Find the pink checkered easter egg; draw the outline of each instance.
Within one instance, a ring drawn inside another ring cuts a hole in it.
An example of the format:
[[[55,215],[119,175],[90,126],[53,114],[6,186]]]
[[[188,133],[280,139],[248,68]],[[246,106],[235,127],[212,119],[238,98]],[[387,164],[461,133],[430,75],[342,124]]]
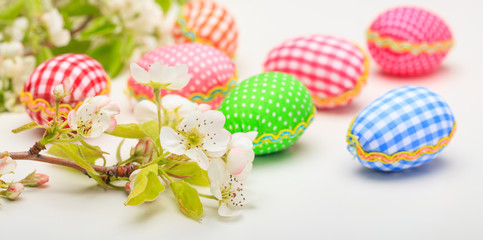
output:
[[[21,102],[25,105],[28,115],[37,123],[45,125],[55,117],[55,98],[53,92],[54,87],[62,83],[64,79],[69,78],[72,90],[71,94],[65,97],[61,103],[59,112],[61,117],[67,117],[68,112],[79,107],[86,98],[98,95],[109,94],[110,86],[109,78],[100,63],[93,59],[83,54],[63,54],[46,61],[37,66],[26,83],[21,93]]]
[[[378,16],[367,31],[368,47],[370,52],[374,59],[384,71],[394,75],[405,76],[412,76],[419,75],[430,72],[439,66],[453,44],[453,40],[452,35],[447,25],[439,17],[432,13],[422,9],[413,7],[398,7],[385,12]]]
[[[194,43],[187,43],[161,47],[149,52],[136,62],[138,65],[147,70],[148,70],[151,64],[157,61],[161,61],[163,65],[174,66],[180,64],[187,64],[190,76],[190,80],[187,86],[180,90],[174,91],[161,90],[161,95],[172,94],[177,94],[197,103],[205,103],[211,105],[215,110],[225,96],[236,84],[236,70],[234,62],[226,55],[220,51],[206,44]],[[131,76],[128,81],[128,87],[129,93],[137,99],[147,99],[154,100],[154,95],[151,87],[139,84]]]
[[[233,57],[237,48],[238,34],[238,29],[233,16],[222,6],[218,3],[213,1],[192,1],[185,5],[181,10],[172,32],[176,43],[196,42],[205,43],[211,45],[220,50],[229,56]]]
[[[302,81],[308,89],[317,108],[322,109],[332,108],[345,105],[351,102],[359,93],[362,87],[365,85],[369,69],[369,63],[368,58],[362,49],[354,43],[340,38],[318,34],[313,34],[290,39],[277,46],[270,51],[264,65],[265,71],[269,72],[272,71],[282,72],[290,74]]]

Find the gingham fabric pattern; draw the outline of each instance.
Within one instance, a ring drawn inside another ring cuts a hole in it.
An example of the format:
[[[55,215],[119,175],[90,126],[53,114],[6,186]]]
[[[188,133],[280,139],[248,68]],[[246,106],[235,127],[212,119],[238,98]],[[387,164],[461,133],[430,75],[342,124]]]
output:
[[[314,98],[314,102],[318,108],[330,108],[343,105],[349,103],[352,99],[337,103],[340,105],[322,105],[317,103],[316,98],[324,99],[329,98],[336,98],[348,91],[354,89],[358,81],[366,81],[360,78],[369,70],[365,68],[366,57],[359,47],[352,43],[343,39],[319,34],[314,34],[290,39],[284,42],[270,51],[264,64],[265,71],[275,71],[287,73],[293,75],[303,82]]]
[[[163,65],[174,66],[180,64],[187,64],[190,76],[190,80],[187,86],[180,90],[176,91],[168,91],[162,90],[160,94],[165,95],[169,93],[178,94],[191,100],[196,102],[209,104],[216,109],[219,105],[224,96],[233,86],[227,86],[228,83],[236,78],[236,71],[234,62],[228,56],[216,49],[206,44],[192,43],[180,44],[162,47],[149,52],[136,62],[142,68],[149,70],[150,65],[157,61],[161,61]],[[128,86],[134,96],[138,99],[153,99],[154,97],[151,87],[137,83],[131,76],[128,81]],[[195,94],[208,94],[214,93],[207,98],[201,99],[192,96]],[[213,92],[212,90],[219,87],[224,88],[229,87],[223,91]]]
[[[219,3],[211,1],[191,1],[183,7],[173,30],[173,37],[177,43],[191,42],[195,41],[196,42],[206,43],[211,45],[225,53],[229,56],[233,57],[237,48],[238,36],[238,28],[232,15],[222,6]]]
[[[453,129],[455,121],[452,111],[444,100],[436,94],[423,87],[405,86],[390,91],[374,101],[361,111],[354,121],[350,130],[350,133],[355,136],[364,150],[369,153],[376,152],[391,155],[401,152],[413,152],[422,147],[436,145],[440,139],[449,136]],[[435,158],[439,152],[431,154],[425,154],[414,160],[407,161],[403,160],[388,164],[383,163],[380,161],[365,161],[358,157],[359,161],[365,166],[371,168],[386,171],[396,171],[418,166]],[[349,144],[349,150],[353,151],[353,146]]]
[[[399,7],[385,12],[379,16],[370,26],[369,31],[378,34],[380,37],[385,39],[383,43],[394,41],[415,45],[424,43],[431,44],[448,41],[452,41],[452,35],[447,25],[436,15],[423,9],[411,7]],[[431,71],[439,66],[447,51],[427,52],[413,53],[409,51],[403,52],[395,51],[388,45],[380,46],[373,41],[368,40],[368,47],[370,52],[374,59],[381,67],[385,71],[392,74],[404,76],[410,76],[423,74]]]
[[[31,118],[40,124],[46,124],[46,120],[51,120],[54,113],[49,111],[38,110],[40,109],[54,108],[55,104],[55,99],[53,94],[53,90],[56,85],[60,84],[64,79],[69,78],[71,83],[72,93],[63,99],[62,104],[68,104],[73,108],[85,99],[97,95],[106,90],[108,86],[107,76],[101,64],[95,60],[83,54],[63,54],[55,57],[41,64],[35,69],[26,83],[23,90],[23,95],[30,95],[33,102],[29,102],[30,98],[22,98],[24,104],[26,104],[27,112]],[[68,109],[61,109],[61,114],[67,114],[62,111],[68,111]],[[41,99],[46,101],[35,101]]]

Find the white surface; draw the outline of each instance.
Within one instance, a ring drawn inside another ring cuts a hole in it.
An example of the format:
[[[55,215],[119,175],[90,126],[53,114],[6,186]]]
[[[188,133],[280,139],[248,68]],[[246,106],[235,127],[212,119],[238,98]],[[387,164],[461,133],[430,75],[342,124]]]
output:
[[[483,239],[483,162],[481,158],[482,90],[483,69],[480,56],[483,52],[483,36],[480,26],[483,21],[481,1],[452,1],[340,0],[336,1],[304,0],[283,1],[228,0],[222,1],[236,17],[241,33],[237,60],[241,80],[260,72],[265,56],[270,49],[287,38],[309,33],[326,33],[352,39],[365,47],[365,30],[378,13],[390,7],[409,4],[423,6],[436,12],[447,21],[455,37],[455,46],[437,71],[427,76],[401,79],[382,74],[373,61],[368,83],[354,103],[347,107],[332,111],[319,112],[310,128],[293,147],[281,153],[258,158],[248,184],[258,193],[258,201],[239,218],[227,219],[217,217],[215,205],[206,200],[203,223],[198,223],[185,217],[179,212],[169,192],[163,193],[157,201],[137,207],[124,207],[125,193],[113,190],[106,191],[96,186],[95,182],[76,172],[36,162],[20,162],[17,171],[19,178],[35,169],[51,176],[47,187],[26,190],[19,201],[11,202],[0,200],[0,239],[52,238],[69,237],[64,239],[126,239],[136,237],[147,239],[186,239],[190,238],[213,239],[289,239],[306,237],[316,239]],[[452,142],[437,159],[416,169],[397,173],[382,173],[364,169],[346,150],[345,135],[351,119],[366,105],[386,91],[407,84],[425,86],[442,95],[448,102],[455,113],[459,128]],[[25,133],[14,135],[9,130],[29,121],[27,114],[1,114],[0,119],[0,150],[23,151],[33,144],[39,134]],[[124,99],[125,78],[113,82],[113,98],[123,106],[119,122],[132,122],[128,101]],[[119,140],[107,136],[94,140],[113,154]]]

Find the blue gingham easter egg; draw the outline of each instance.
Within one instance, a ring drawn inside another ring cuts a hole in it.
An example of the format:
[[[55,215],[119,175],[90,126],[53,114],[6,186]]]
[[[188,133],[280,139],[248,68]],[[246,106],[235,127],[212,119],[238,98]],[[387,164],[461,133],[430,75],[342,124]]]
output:
[[[347,137],[348,149],[359,161],[364,166],[375,170],[388,171],[398,171],[419,166],[436,158],[442,150],[450,141],[456,129],[455,119],[449,106],[439,95],[423,87],[405,86],[388,92],[371,103],[356,116],[349,129]]]

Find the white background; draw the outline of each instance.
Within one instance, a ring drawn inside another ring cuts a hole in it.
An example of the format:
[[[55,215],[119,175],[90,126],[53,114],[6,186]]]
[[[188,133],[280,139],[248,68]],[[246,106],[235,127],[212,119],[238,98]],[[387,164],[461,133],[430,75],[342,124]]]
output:
[[[307,0],[282,1],[278,0],[227,0],[222,1],[235,16],[240,29],[239,47],[236,60],[241,80],[261,72],[264,59],[269,50],[286,39],[309,33],[325,33],[353,40],[365,47],[365,31],[377,14],[388,8],[400,5],[419,5],[438,13],[449,25],[455,38],[455,45],[439,69],[428,75],[412,78],[398,78],[383,74],[372,60],[368,82],[362,93],[350,106],[336,110],[319,112],[314,122],[294,146],[280,153],[256,158],[253,172],[249,179],[249,185],[258,195],[258,200],[238,218],[228,219],[217,217],[215,204],[206,201],[203,223],[199,223],[185,217],[179,212],[170,193],[166,191],[154,202],[136,207],[124,207],[126,193],[119,191],[101,189],[95,182],[76,172],[60,167],[28,161],[19,162],[17,173],[18,179],[35,169],[50,176],[50,181],[46,187],[25,190],[18,201],[11,202],[0,200],[0,239],[53,238],[68,237],[72,239],[125,239],[137,237],[148,239],[185,239],[189,238],[214,239],[291,239],[296,238],[323,239],[483,239],[483,193],[482,124],[483,34],[481,30],[483,3],[479,1],[455,1],[339,0],[335,1]],[[408,84],[424,86],[442,95],[453,109],[459,127],[453,140],[437,159],[416,169],[394,173],[380,173],[363,168],[346,150],[345,135],[351,119],[367,104],[388,90]],[[0,114],[0,151],[26,151],[41,134],[31,132],[14,135],[9,130],[30,121],[26,114]],[[118,122],[125,123],[134,121],[130,113],[131,107],[124,94],[126,75],[113,82],[113,97],[123,108]],[[119,139],[106,136],[93,141],[112,153],[112,162]]]

